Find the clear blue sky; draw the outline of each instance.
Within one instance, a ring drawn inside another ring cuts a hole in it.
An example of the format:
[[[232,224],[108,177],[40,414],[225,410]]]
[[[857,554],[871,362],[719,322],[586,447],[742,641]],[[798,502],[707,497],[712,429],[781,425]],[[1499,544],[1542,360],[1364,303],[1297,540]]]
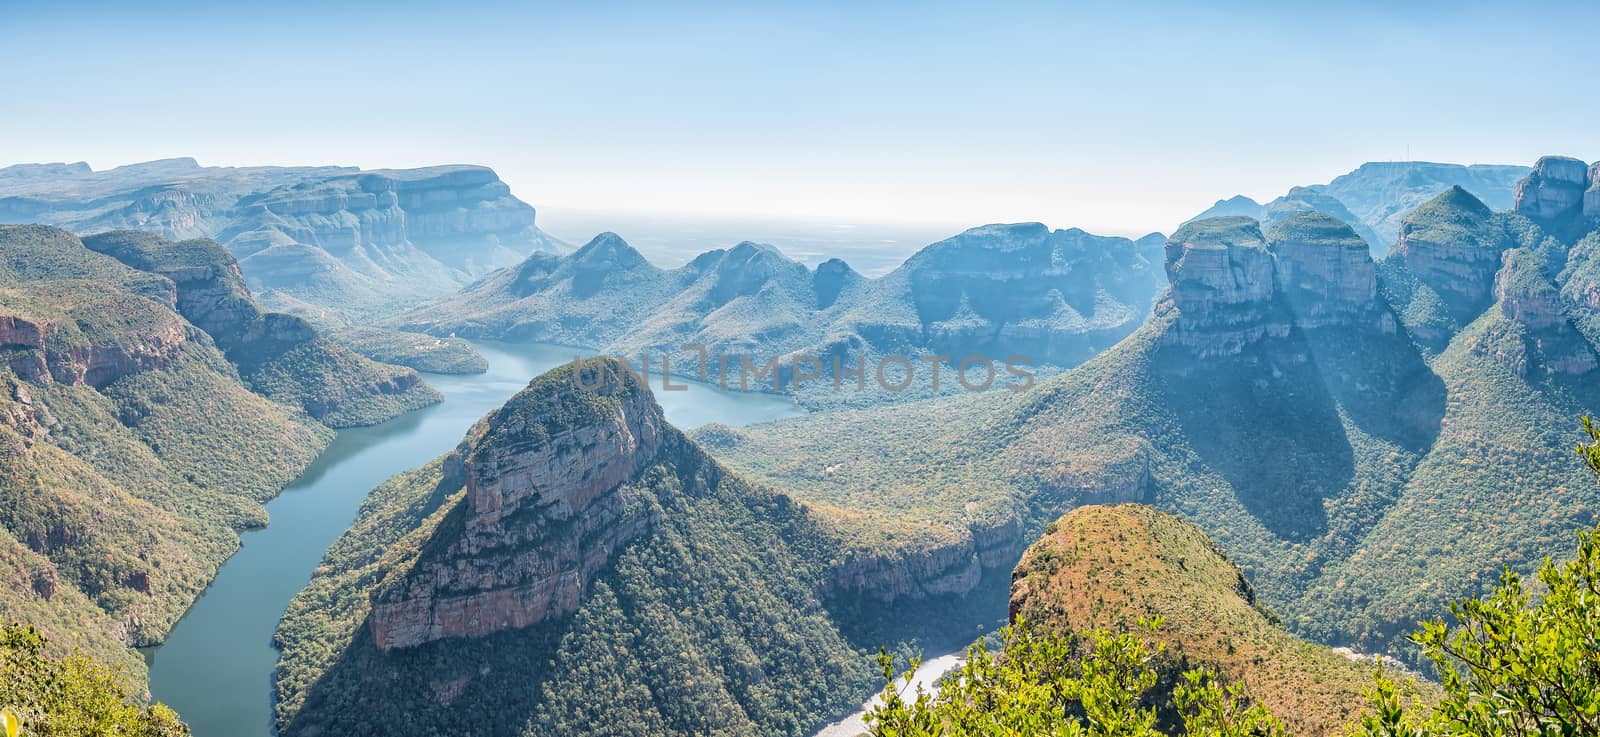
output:
[[[1549,3],[1531,10],[1508,3],[1250,3],[1075,3],[919,6],[898,3],[698,4],[669,9],[651,4],[563,2],[557,4],[360,2],[275,2],[243,7],[159,0],[124,9],[110,4],[0,0],[0,163],[88,160],[95,168],[183,154],[210,164],[347,164],[381,168],[468,161],[494,166],[524,200],[547,207],[773,215],[860,221],[955,223],[1032,220],[1111,233],[1166,229],[1220,197],[1240,192],[1267,199],[1296,184],[1324,181],[1367,160],[1417,159],[1527,164],[1543,152],[1600,158],[1600,79],[1593,70],[1600,3]]]

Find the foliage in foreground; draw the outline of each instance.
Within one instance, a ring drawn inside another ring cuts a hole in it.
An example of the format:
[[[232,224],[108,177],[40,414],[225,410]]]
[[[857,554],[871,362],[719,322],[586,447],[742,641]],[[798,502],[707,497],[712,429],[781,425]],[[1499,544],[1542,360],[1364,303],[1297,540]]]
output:
[[[1083,637],[1044,633],[1022,621],[1001,631],[1004,655],[991,654],[982,641],[969,648],[967,661],[932,694],[919,686],[909,700],[896,683],[894,664],[886,652],[878,659],[888,683],[881,701],[865,718],[874,737],[994,736],[1035,735],[1042,737],[1152,737],[1170,732],[1161,723],[1161,660],[1165,646],[1133,634],[1116,635],[1097,630]],[[1182,733],[1199,737],[1285,736],[1284,725],[1260,705],[1250,703],[1239,686],[1223,686],[1211,670],[1200,668],[1185,671],[1171,692],[1171,704],[1180,716]],[[917,663],[902,677],[908,686]]]
[[[1451,605],[1451,624],[1439,619],[1428,621],[1411,638],[1432,662],[1443,683],[1446,698],[1432,711],[1402,705],[1389,680],[1381,675],[1373,696],[1374,712],[1363,719],[1359,733],[1363,737],[1431,737],[1435,735],[1568,736],[1600,734],[1600,530],[1580,532],[1577,559],[1559,564],[1547,558],[1537,570],[1538,588],[1544,591],[1537,601],[1517,573],[1506,568],[1498,586],[1487,595]],[[1591,469],[1600,475],[1600,430],[1586,417],[1582,424],[1590,440],[1577,449]]]
[[[1420,647],[1441,678],[1444,696],[1436,705],[1404,704],[1396,681],[1379,670],[1370,698],[1372,708],[1351,731],[1358,737],[1557,737],[1600,734],[1600,528],[1580,533],[1577,559],[1562,564],[1546,559],[1537,572],[1539,597],[1508,566],[1494,591],[1450,606],[1452,623],[1434,618],[1409,638]],[[1205,669],[1186,671],[1166,704],[1158,689],[1160,646],[1131,635],[1090,634],[1087,638],[1036,634],[1022,622],[1004,631],[1004,655],[991,655],[981,642],[970,650],[968,662],[932,694],[919,688],[909,701],[897,686],[892,662],[886,654],[879,659],[888,682],[881,704],[866,717],[874,737],[1027,735],[1144,737],[1176,733],[1217,736],[1285,734],[1282,725],[1236,686],[1224,687]],[[1586,418],[1583,426],[1591,441],[1577,448],[1591,469],[1600,475],[1600,430]],[[1157,723],[1164,708],[1177,711],[1182,727]]]
[[[43,737],[182,737],[190,732],[171,709],[160,703],[142,707],[127,686],[124,673],[82,654],[56,659],[45,654],[46,639],[33,628],[17,625],[0,625],[0,706],[9,721],[13,719],[20,724],[20,734]]]

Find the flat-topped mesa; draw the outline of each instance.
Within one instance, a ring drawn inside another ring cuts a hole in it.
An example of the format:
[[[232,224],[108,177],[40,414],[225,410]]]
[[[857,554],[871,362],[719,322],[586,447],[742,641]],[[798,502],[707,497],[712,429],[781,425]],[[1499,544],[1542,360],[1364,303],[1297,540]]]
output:
[[[1402,224],[1396,251],[1401,254],[1405,264],[1420,280],[1438,293],[1458,316],[1469,319],[1487,305],[1492,295],[1495,275],[1500,266],[1502,253],[1509,244],[1502,229],[1496,223],[1492,211],[1478,199],[1458,186],[1452,188],[1416,209]]]
[[[1591,346],[1569,322],[1563,311],[1560,292],[1544,273],[1540,258],[1531,251],[1519,248],[1506,251],[1503,257],[1503,265],[1496,278],[1495,293],[1503,315],[1527,328],[1530,344],[1519,354],[1502,356],[1507,365],[1525,377],[1533,365],[1541,365],[1549,372],[1574,375],[1587,374],[1600,365]]]
[[[618,547],[652,529],[657,519],[648,505],[634,504],[626,483],[653,461],[669,427],[648,389],[620,361],[593,359],[550,371],[478,424],[455,455],[466,492],[458,522],[446,521],[435,534],[436,548],[427,552],[407,571],[394,573],[375,590],[370,625],[375,644],[382,650],[411,647],[450,637],[480,637],[568,615],[576,610],[588,585]]]
[[[1514,208],[1516,212],[1538,219],[1548,220],[1562,216],[1583,205],[1586,216],[1591,212],[1586,206],[1590,199],[1586,193],[1590,189],[1593,177],[1591,167],[1579,159],[1561,156],[1544,156],[1536,163],[1533,172],[1519,183],[1516,191]],[[1600,207],[1600,195],[1596,195],[1596,204]]]
[[[1306,329],[1351,324],[1372,324],[1384,333],[1393,333],[1396,327],[1392,314],[1381,309],[1377,296],[1376,269],[1367,243],[1351,226],[1337,218],[1320,212],[1305,211],[1281,220],[1268,229],[1267,238],[1274,260],[1278,292],[1290,307],[1295,325]]]
[[[1273,261],[1257,221],[1244,216],[1227,216],[1192,222],[1183,226],[1167,241],[1165,267],[1172,286],[1171,295],[1179,314],[1175,328],[1168,333],[1168,340],[1189,348],[1201,357],[1235,354],[1265,336],[1281,337],[1287,335],[1291,326],[1276,313]]]

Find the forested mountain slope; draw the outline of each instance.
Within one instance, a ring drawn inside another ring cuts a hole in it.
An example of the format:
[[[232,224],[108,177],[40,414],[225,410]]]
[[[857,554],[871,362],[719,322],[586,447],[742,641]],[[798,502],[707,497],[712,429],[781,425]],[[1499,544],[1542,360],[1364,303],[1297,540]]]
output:
[[[1014,397],[960,397],[897,407],[818,415],[744,429],[708,428],[697,435],[719,458],[859,526],[857,555],[883,568],[934,557],[994,569],[1015,560],[1026,536],[1067,507],[1103,501],[1146,501],[1199,524],[1241,565],[1267,603],[1296,634],[1365,651],[1400,651],[1399,637],[1452,598],[1482,590],[1504,563],[1523,570],[1559,548],[1571,528],[1590,525],[1599,501],[1593,485],[1566,459],[1577,439],[1574,418],[1600,409],[1594,347],[1583,332],[1595,313],[1582,283],[1597,213],[1583,209],[1594,178],[1575,160],[1545,159],[1522,186],[1514,212],[1496,214],[1462,190],[1448,190],[1408,219],[1394,254],[1375,268],[1354,231],[1323,214],[1299,214],[1263,232],[1247,217],[1192,222],[1168,240],[1166,265],[1173,287],[1149,324],[1090,362]]]

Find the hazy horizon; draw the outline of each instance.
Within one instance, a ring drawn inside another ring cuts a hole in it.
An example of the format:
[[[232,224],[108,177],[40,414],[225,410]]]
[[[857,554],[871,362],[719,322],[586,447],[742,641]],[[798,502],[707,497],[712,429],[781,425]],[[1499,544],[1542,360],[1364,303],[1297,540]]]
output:
[[[270,14],[193,2],[158,2],[136,9],[89,3],[19,4],[0,31],[15,65],[2,87],[16,104],[0,121],[0,162],[88,161],[97,169],[164,157],[191,156],[208,166],[345,164],[377,169],[473,162],[493,167],[519,197],[546,212],[606,211],[708,218],[957,226],[1030,220],[1118,236],[1163,231],[1234,193],[1268,201],[1295,185],[1325,182],[1368,161],[1530,164],[1541,154],[1593,155],[1589,124],[1599,112],[1580,61],[1557,65],[1548,48],[1583,48],[1600,10],[1577,2],[1526,9],[1475,3],[1400,8],[1374,2],[1292,11],[1268,4],[1230,3],[1227,12],[1178,4],[979,7],[946,6],[915,11],[895,5],[676,10],[619,4],[603,15],[564,7],[469,2],[438,9],[410,3],[351,3],[332,10],[290,2]],[[72,43],[60,43],[59,31],[70,23]]]

